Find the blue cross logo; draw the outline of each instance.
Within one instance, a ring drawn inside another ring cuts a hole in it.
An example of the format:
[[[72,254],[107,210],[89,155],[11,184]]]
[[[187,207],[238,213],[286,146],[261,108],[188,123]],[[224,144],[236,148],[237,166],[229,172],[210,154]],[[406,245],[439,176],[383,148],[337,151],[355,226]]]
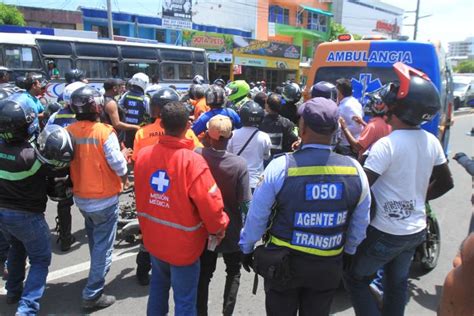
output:
[[[156,172],[152,174],[150,181],[150,184],[153,190],[161,194],[165,193],[168,189],[170,184],[170,180],[165,170],[157,170]]]
[[[351,80],[353,91],[353,96],[357,99],[363,104],[363,99],[364,95],[366,92],[370,92],[378,89],[383,86],[379,78],[377,78],[373,79],[371,73],[362,73],[359,75],[359,79],[353,78]]]

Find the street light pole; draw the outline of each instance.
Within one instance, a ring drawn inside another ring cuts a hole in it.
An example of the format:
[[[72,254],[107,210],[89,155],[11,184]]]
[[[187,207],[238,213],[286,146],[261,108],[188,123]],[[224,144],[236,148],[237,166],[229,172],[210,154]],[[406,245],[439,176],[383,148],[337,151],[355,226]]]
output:
[[[418,22],[419,18],[420,0],[417,0],[417,5],[415,13],[415,18],[414,29],[414,33],[413,40],[416,40],[417,36]]]
[[[113,26],[112,13],[111,4],[111,0],[107,0],[107,9],[108,27],[109,39],[112,40],[113,40]]]

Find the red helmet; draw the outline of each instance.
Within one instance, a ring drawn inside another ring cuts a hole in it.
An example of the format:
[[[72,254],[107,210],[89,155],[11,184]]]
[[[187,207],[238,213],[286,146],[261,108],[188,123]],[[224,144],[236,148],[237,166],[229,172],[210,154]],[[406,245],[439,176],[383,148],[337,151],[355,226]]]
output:
[[[434,117],[441,107],[440,97],[437,89],[426,74],[418,70],[397,61],[393,66],[398,77],[399,81],[395,82],[390,82],[380,89],[380,96],[383,102],[387,105],[389,114],[391,113],[397,116],[400,120],[409,125],[415,126],[420,124],[425,121],[429,121]]]

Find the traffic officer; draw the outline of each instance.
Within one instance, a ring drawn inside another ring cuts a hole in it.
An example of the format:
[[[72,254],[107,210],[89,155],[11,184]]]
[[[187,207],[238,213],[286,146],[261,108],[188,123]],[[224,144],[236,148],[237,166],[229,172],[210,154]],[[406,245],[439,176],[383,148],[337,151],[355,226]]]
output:
[[[244,268],[250,272],[250,265],[265,279],[266,309],[268,315],[296,315],[298,309],[300,315],[328,315],[333,297],[340,283],[343,269],[343,254],[354,254],[359,243],[365,238],[365,231],[369,222],[370,197],[367,178],[358,162],[350,158],[334,153],[330,145],[332,135],[338,127],[337,105],[331,100],[320,98],[314,98],[303,104],[299,110],[299,133],[303,143],[302,149],[294,153],[283,155],[271,161],[263,175],[263,179],[255,191],[245,225],[241,232],[240,246],[244,254],[243,259]],[[265,233],[265,244],[254,251],[254,245]]]
[[[57,223],[56,230],[59,234],[58,243],[59,241],[61,251],[68,251],[76,240],[74,236],[71,233],[72,225],[71,208],[74,203],[72,196],[58,200],[56,221]],[[48,121],[47,126],[52,125],[58,125],[64,128],[77,121],[75,115],[70,108],[70,99],[73,92],[78,89],[85,86],[86,84],[80,81],[76,81],[66,86],[62,94],[64,107],[52,115]],[[69,169],[64,169],[59,177],[55,177],[58,181],[57,185],[62,185],[69,186],[71,183],[69,177]]]
[[[282,92],[282,97],[285,102],[284,103],[281,108],[280,114],[294,123],[294,124],[298,124],[298,118],[297,111],[299,104],[299,102],[302,96],[302,92],[300,86],[296,83],[290,83],[285,85]]]

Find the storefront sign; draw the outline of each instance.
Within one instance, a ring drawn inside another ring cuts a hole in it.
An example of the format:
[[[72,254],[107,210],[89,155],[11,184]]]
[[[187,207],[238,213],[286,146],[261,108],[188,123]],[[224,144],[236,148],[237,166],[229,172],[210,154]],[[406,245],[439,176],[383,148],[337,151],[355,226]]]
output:
[[[236,48],[236,52],[243,55],[255,55],[276,57],[292,59],[300,59],[301,53],[301,49],[299,46],[283,43],[263,41],[250,41],[248,46]]]
[[[162,0],[162,26],[166,28],[183,29],[183,28],[192,29],[192,0]]]
[[[229,64],[232,63],[233,56],[231,55],[233,54],[221,53],[208,53],[207,55],[209,64],[210,63],[225,63]]]
[[[240,65],[234,65],[233,68],[233,74],[236,75],[241,75],[242,73],[242,66]]]
[[[378,20],[376,23],[376,27],[375,30],[379,32],[387,33],[392,34],[399,34],[400,29],[398,25],[397,24],[393,24],[386,22]]]
[[[216,33],[196,31],[190,30],[183,30],[183,46],[203,48],[209,51],[221,53],[226,53],[231,54],[234,46],[233,43],[234,40],[232,35]]]
[[[299,60],[284,59],[271,57],[266,57],[262,58],[258,56],[254,56],[254,58],[238,56],[234,55],[234,64],[246,66],[270,68],[285,70],[286,69],[298,69],[299,65]]]

